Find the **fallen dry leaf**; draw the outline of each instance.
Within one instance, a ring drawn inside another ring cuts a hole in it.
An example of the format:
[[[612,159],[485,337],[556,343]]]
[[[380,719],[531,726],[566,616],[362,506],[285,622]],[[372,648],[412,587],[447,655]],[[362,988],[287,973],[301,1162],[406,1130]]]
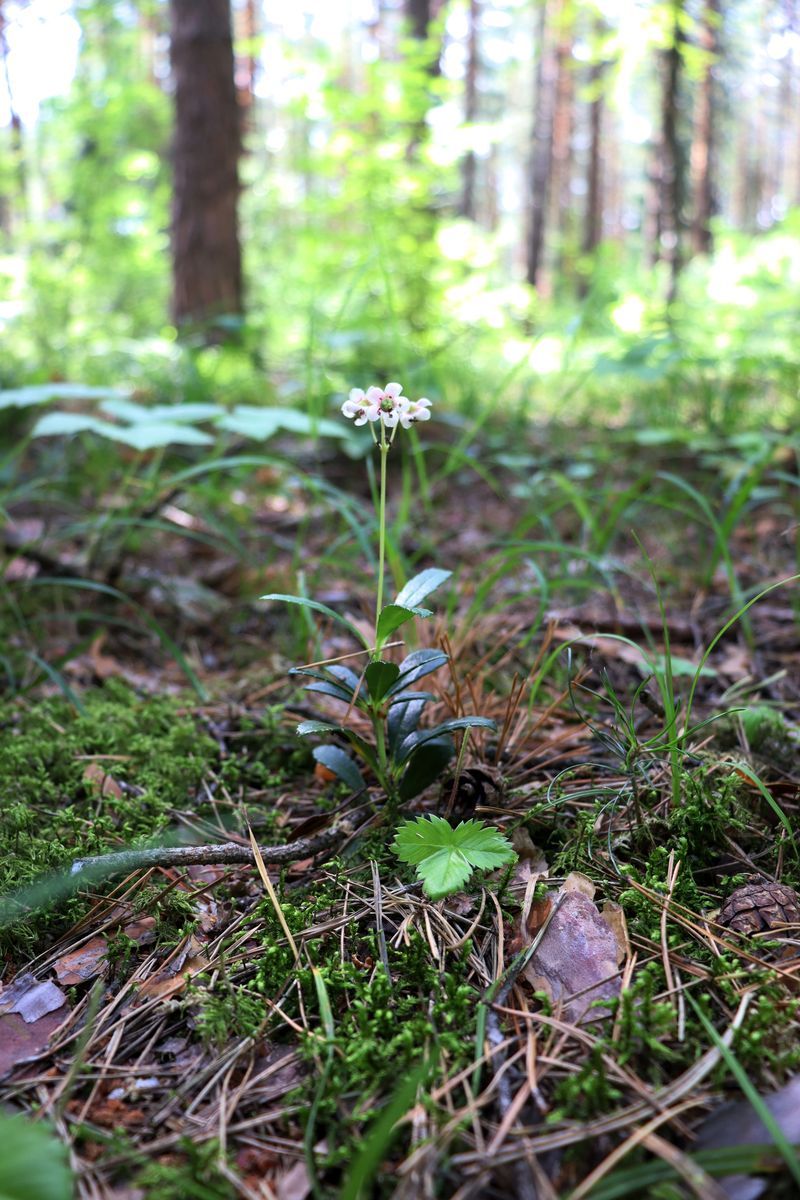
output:
[[[772,1136],[748,1100],[726,1105],[707,1119],[700,1128],[696,1145],[696,1149],[716,1149],[745,1145],[774,1145]],[[800,1143],[800,1076],[797,1076],[777,1092],[762,1097],[788,1142],[793,1145]],[[755,1200],[766,1192],[769,1182],[762,1178],[737,1175],[723,1178],[719,1181],[729,1200]]]
[[[65,987],[74,986],[94,978],[105,970],[106,964],[107,943],[104,937],[96,936],[76,949],[61,956],[53,966],[59,982]]]
[[[83,772],[83,778],[89,790],[100,796],[112,796],[116,798],[122,797],[123,792],[119,784],[100,762],[88,762]]]
[[[17,1013],[27,1023],[35,1023],[44,1016],[66,1005],[66,996],[52,981],[39,981],[30,973],[21,976],[0,994],[0,1013]]]
[[[524,970],[523,977],[537,990],[544,990],[565,1018],[575,1024],[601,1019],[609,1013],[608,1007],[590,1007],[598,1001],[610,1002],[620,994],[621,985],[618,967],[626,955],[627,933],[623,934],[622,910],[600,913],[593,900],[594,886],[588,878],[576,872],[569,877],[558,893],[550,893],[546,899],[532,904],[525,931],[515,940],[523,947],[530,942],[549,917],[549,921],[536,951]]]
[[[46,1049],[53,1033],[61,1025],[68,1015],[68,1009],[65,1005],[48,1013],[33,1023],[26,1023],[18,1013],[8,1013],[0,1018],[0,1078],[4,1077],[17,1065],[35,1057]]]

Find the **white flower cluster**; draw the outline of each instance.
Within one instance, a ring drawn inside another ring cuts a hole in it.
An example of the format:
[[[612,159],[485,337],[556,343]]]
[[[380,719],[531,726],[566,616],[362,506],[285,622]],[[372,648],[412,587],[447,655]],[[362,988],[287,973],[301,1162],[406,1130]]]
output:
[[[352,389],[341,410],[346,417],[355,420],[355,425],[359,426],[369,422],[381,421],[385,427],[393,429],[399,424],[406,429],[416,422],[428,420],[430,416],[430,400],[423,398],[413,401],[402,395],[402,386],[396,382],[390,382],[382,389],[375,386],[368,388],[366,392],[359,388]]]

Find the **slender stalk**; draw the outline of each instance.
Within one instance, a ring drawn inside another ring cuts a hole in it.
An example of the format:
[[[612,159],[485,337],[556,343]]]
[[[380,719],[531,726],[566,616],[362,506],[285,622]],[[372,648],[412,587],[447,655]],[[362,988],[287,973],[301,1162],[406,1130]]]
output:
[[[379,445],[381,456],[380,480],[379,519],[379,560],[377,590],[377,600],[375,624],[375,632],[376,658],[380,653],[381,648],[378,638],[378,623],[383,604],[385,561],[386,520],[386,492],[387,460],[389,448],[389,444],[386,439],[385,426],[381,422],[381,439]]]

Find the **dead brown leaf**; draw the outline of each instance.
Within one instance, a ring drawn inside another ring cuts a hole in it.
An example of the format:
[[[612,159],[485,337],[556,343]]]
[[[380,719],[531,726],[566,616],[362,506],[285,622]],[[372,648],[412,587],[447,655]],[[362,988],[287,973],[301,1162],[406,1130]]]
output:
[[[61,956],[54,964],[54,969],[59,982],[66,987],[78,985],[98,976],[105,970],[106,964],[107,943],[104,937],[96,936],[81,946]]]
[[[587,877],[575,872],[566,881],[559,893],[550,893],[546,900],[534,903],[528,917],[526,930],[520,939],[523,946],[530,943],[549,916],[549,921],[536,951],[522,974],[535,989],[545,991],[567,1020],[577,1023],[601,1019],[608,1014],[608,1007],[590,1007],[598,1001],[610,1002],[620,994],[619,964],[625,959],[626,936],[622,936],[622,912],[600,913],[593,900],[594,886]]]
[[[89,790],[100,796],[112,796],[116,798],[122,797],[123,793],[119,784],[99,761],[88,762],[83,772],[83,778]]]

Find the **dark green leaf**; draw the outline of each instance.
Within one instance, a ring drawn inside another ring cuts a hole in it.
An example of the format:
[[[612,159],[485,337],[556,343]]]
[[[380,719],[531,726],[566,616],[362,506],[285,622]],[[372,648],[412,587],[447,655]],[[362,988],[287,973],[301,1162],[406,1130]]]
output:
[[[0,1157],[0,1200],[72,1200],[74,1185],[68,1162],[68,1151],[48,1127],[19,1116],[4,1116],[0,1117],[0,1138],[3,1142]]]
[[[378,643],[382,644],[402,625],[416,616],[427,617],[431,615],[430,610],[419,608],[413,608],[391,604],[383,607],[378,620],[376,633]]]
[[[419,746],[444,734],[460,730],[472,728],[484,728],[496,731],[496,722],[489,718],[477,717],[463,717],[449,720],[433,728],[420,731],[411,734],[397,747],[396,762],[401,763]]]
[[[362,777],[356,765],[346,752],[335,746],[329,745],[314,747],[313,754],[314,759],[335,774],[354,792],[360,791],[364,786]]]
[[[416,608],[422,600],[444,583],[451,575],[450,571],[434,568],[427,568],[408,581],[398,595],[395,602],[397,605],[412,609]]]
[[[444,738],[424,744],[411,756],[398,788],[399,798],[404,801],[412,799],[438,779],[454,755],[454,747],[451,739]]]
[[[437,670],[448,662],[447,655],[436,649],[423,649],[410,653],[400,665],[400,673],[396,682],[389,690],[389,695],[395,695],[425,676]]]
[[[396,681],[401,669],[394,663],[378,660],[371,663],[366,669],[365,676],[371,699],[376,702],[382,700],[388,690]]]

